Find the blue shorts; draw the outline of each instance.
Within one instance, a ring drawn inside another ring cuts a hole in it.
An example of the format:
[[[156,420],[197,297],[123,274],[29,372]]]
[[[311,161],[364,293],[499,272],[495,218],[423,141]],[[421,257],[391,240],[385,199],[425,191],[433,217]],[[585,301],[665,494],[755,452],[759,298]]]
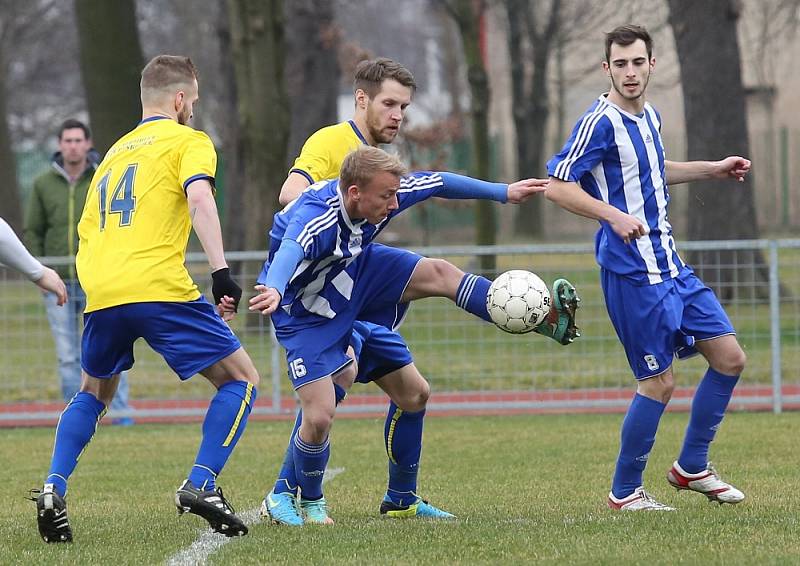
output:
[[[413,362],[413,358],[403,338],[396,332],[379,325],[357,321],[354,326],[350,344],[353,346],[358,364],[358,372],[355,381],[361,383],[368,383],[376,380]]]
[[[81,350],[81,364],[85,372],[96,378],[106,378],[131,368],[134,362],[133,349],[134,342],[141,337],[161,356],[183,381],[239,350],[241,343],[211,305],[202,296],[198,300],[187,302],[148,302],[124,304],[84,314],[84,327]]]
[[[638,285],[623,277],[605,269],[601,269],[601,282],[610,319],[625,350],[629,363],[637,380],[645,379],[660,374],[670,367],[674,357],[685,358],[697,353],[696,342],[736,333],[733,326],[713,291],[704,285],[691,269],[686,267],[673,279],[654,285]]]
[[[330,319],[316,315],[294,317],[289,315],[281,308],[271,315],[277,338],[286,351],[289,377],[295,389],[312,382],[333,375],[353,361],[346,355],[356,320],[367,322],[392,329],[399,323],[408,307],[400,301],[421,256],[408,251],[372,243],[356,258],[359,263],[349,305]]]

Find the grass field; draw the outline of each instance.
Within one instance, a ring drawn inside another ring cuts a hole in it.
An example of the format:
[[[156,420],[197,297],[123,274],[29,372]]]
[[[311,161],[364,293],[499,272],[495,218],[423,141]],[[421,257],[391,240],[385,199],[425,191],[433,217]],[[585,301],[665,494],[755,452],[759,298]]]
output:
[[[677,513],[612,513],[605,505],[617,446],[620,415],[588,415],[438,418],[427,422],[420,493],[460,517],[452,523],[381,520],[377,508],[385,486],[385,455],[382,450],[382,420],[345,420],[335,424],[330,467],[345,470],[325,486],[336,526],[294,529],[255,524],[247,537],[230,541],[207,559],[212,564],[284,563],[289,564],[514,564],[531,562],[569,564],[796,564],[800,559],[800,493],[797,489],[796,441],[800,433],[800,414],[733,413],[727,417],[711,454],[724,476],[747,493],[747,500],[735,507],[710,504],[699,494],[673,491],[663,478],[679,448],[687,415],[667,413],[646,474],[646,486],[659,499],[680,509]],[[177,517],[170,498],[189,469],[199,437],[199,425],[163,425],[122,428],[101,426],[71,481],[68,501],[75,542],[71,545],[44,545],[36,532],[34,504],[23,499],[29,488],[39,486],[48,464],[53,432],[47,429],[0,430],[0,452],[3,456],[6,509],[0,516],[0,564],[160,564],[189,546],[206,530],[197,516]],[[256,508],[279,467],[291,423],[286,422],[252,423],[222,476],[221,486],[240,512]]]

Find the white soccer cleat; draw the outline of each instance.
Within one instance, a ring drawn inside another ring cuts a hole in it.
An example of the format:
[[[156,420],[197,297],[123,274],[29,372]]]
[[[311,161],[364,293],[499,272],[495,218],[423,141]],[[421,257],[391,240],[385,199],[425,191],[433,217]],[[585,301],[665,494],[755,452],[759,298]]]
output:
[[[676,460],[667,475],[668,482],[678,490],[690,490],[703,494],[711,501],[716,501],[720,504],[726,503],[736,504],[744,500],[745,496],[740,490],[722,480],[710,461],[707,465],[706,470],[695,474],[689,474],[682,469]]]
[[[611,493],[609,493],[608,500],[608,505],[611,509],[623,511],[675,511],[676,509],[663,504],[657,501],[640,486],[630,495],[624,498],[618,499]]]

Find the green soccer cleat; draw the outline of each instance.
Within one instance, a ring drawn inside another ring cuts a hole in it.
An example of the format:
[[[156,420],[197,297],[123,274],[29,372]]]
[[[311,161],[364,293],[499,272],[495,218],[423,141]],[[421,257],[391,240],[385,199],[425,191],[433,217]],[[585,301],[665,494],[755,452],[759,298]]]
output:
[[[545,321],[533,330],[540,334],[551,338],[563,345],[570,344],[581,335],[575,321],[576,311],[579,307],[580,299],[575,288],[568,280],[561,278],[554,281],[551,295],[553,303],[551,310]]]
[[[305,515],[305,524],[331,525],[335,524],[333,520],[328,514],[327,507],[327,503],[324,497],[316,500],[306,500],[301,497],[300,506]]]
[[[454,519],[455,515],[442,510],[430,504],[426,501],[420,498],[413,504],[405,506],[398,505],[393,502],[386,496],[381,503],[380,508],[380,514],[392,518],[412,518],[417,517],[437,519]]]

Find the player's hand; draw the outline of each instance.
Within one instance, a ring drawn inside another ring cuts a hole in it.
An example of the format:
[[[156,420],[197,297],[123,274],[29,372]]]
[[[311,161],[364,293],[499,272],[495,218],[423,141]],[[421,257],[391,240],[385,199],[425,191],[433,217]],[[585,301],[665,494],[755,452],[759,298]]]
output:
[[[230,271],[228,267],[225,267],[212,272],[212,293],[214,297],[215,304],[219,305],[225,296],[230,297],[233,301],[234,312],[236,312],[242,294],[242,290],[230,276]]]
[[[609,224],[614,232],[627,244],[634,240],[649,234],[649,230],[638,218],[623,212],[619,211],[613,218],[609,220]]]
[[[57,305],[62,306],[67,302],[67,292],[65,284],[60,277],[53,269],[45,267],[44,274],[34,283],[43,290],[53,292],[57,297]]]
[[[713,173],[713,177],[718,178],[733,178],[743,183],[746,175],[750,171],[751,165],[751,161],[745,158],[737,156],[729,156],[722,160],[715,163],[715,169]]]
[[[531,178],[529,179],[524,179],[508,185],[507,194],[507,202],[513,204],[518,204],[524,202],[537,193],[543,192],[548,188],[549,179],[543,179]]]
[[[234,318],[236,313],[236,306],[232,297],[227,296],[223,296],[221,300],[217,305],[216,308],[219,315],[223,320],[223,321],[228,322]]]
[[[277,309],[280,304],[281,299],[281,295],[276,289],[262,285],[256,285],[254,288],[259,294],[250,299],[249,304],[249,311],[257,311],[266,316],[271,314]]]

